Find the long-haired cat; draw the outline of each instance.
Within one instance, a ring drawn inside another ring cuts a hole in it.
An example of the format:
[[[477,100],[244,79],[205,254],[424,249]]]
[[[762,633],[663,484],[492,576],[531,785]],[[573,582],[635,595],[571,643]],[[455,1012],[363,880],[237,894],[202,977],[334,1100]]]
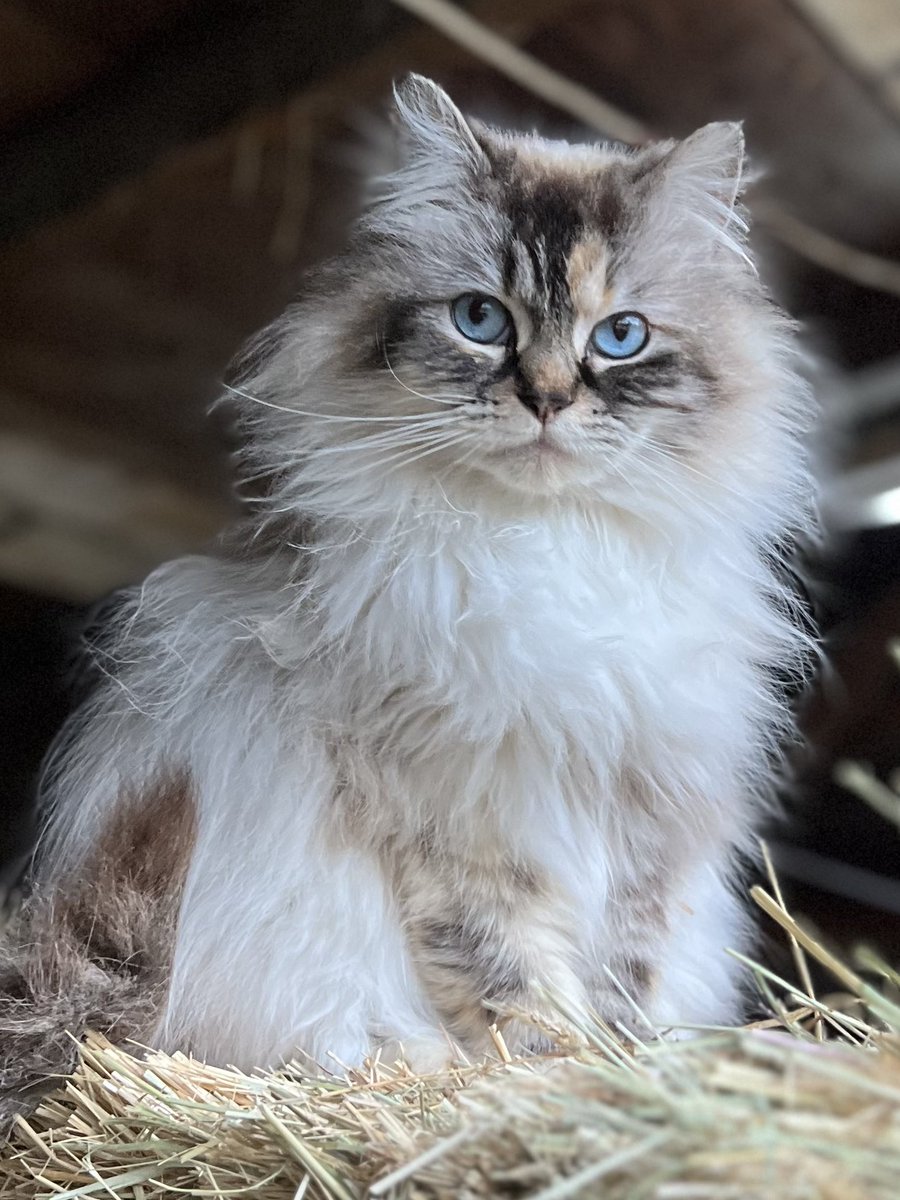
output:
[[[802,442],[811,400],[794,367],[791,326],[762,288],[748,255],[739,200],[744,146],[738,125],[712,124],[690,137],[637,150],[508,134],[464,118],[438,86],[413,76],[396,91],[402,161],[357,222],[345,253],[313,274],[301,298],[250,350],[238,385],[248,476],[263,481],[262,496],[216,554],[169,563],[125,597],[95,652],[104,683],[66,731],[47,772],[48,815],[29,899],[3,950],[2,1081],[9,1090],[63,1066],[86,1024],[219,1061],[261,1068],[299,1052],[326,1066],[357,1064],[385,1041],[424,1061],[487,1048],[489,1024],[499,1017],[514,1052],[541,1045],[540,1031],[508,1014],[588,1007],[622,1030],[735,1021],[742,1012],[734,962],[724,951],[748,934],[732,885],[789,726],[784,677],[802,671],[808,637],[782,574],[783,550],[811,524],[811,489]]]

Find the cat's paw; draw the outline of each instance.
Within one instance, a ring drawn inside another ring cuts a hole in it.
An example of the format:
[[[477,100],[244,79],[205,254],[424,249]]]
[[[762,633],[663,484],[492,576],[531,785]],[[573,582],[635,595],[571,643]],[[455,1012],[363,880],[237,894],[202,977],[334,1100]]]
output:
[[[377,1062],[387,1067],[406,1066],[416,1075],[433,1075],[445,1073],[465,1058],[449,1038],[436,1034],[417,1035],[402,1039],[386,1039],[377,1045],[370,1056],[370,1062]]]
[[[637,1040],[658,1037],[658,1031],[654,1026],[650,1025],[642,1007],[633,1000],[610,988],[596,990],[591,997],[589,1011],[592,1018],[618,1040],[632,1044]]]
[[[577,1053],[586,1043],[584,1036],[576,1027],[563,1019],[558,1013],[547,1014],[537,1011],[511,1020],[501,1025],[499,1031],[508,1050],[513,1056],[522,1055],[557,1058]]]

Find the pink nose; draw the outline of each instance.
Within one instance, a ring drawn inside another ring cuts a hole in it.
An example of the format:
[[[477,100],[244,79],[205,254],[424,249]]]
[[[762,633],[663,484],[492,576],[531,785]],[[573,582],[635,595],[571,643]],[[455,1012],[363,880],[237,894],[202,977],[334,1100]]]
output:
[[[519,396],[521,402],[542,424],[546,424],[555,418],[558,414],[573,403],[572,397],[563,393],[547,393],[543,394],[527,393]]]

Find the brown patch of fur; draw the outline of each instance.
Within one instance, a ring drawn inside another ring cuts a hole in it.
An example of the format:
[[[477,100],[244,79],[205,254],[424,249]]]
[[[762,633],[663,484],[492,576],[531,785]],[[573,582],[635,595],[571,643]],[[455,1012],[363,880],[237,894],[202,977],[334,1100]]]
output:
[[[624,958],[621,963],[624,977],[620,980],[632,995],[645,995],[651,989],[654,977],[654,972],[650,965],[642,960],[634,958]]]
[[[69,1072],[75,1060],[75,1039],[92,1027],[117,1040],[147,1040],[156,1024],[168,983],[180,895],[193,846],[196,815],[190,780],[183,772],[158,780],[151,793],[123,798],[88,859],[80,864],[76,875],[64,880],[40,880],[8,927],[0,944],[0,1129],[14,1114],[31,1108],[53,1077]]]

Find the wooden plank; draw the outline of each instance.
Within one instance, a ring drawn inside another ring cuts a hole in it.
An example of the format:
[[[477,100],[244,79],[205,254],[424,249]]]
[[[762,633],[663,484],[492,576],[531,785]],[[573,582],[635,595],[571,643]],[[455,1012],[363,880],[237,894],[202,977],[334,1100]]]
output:
[[[0,8],[0,129],[6,129],[35,109],[59,101],[110,65],[112,59],[165,18],[170,18],[176,9],[185,7],[191,0],[141,0],[137,3],[120,0],[78,0],[76,5],[69,0],[6,0]]]
[[[0,130],[8,127],[35,107],[56,100],[99,69],[103,61],[102,53],[90,46],[82,46],[79,53],[74,54],[72,45],[60,36],[58,32],[32,16],[18,5],[8,4],[0,7],[0,46],[2,50],[2,70],[0,74]]]

